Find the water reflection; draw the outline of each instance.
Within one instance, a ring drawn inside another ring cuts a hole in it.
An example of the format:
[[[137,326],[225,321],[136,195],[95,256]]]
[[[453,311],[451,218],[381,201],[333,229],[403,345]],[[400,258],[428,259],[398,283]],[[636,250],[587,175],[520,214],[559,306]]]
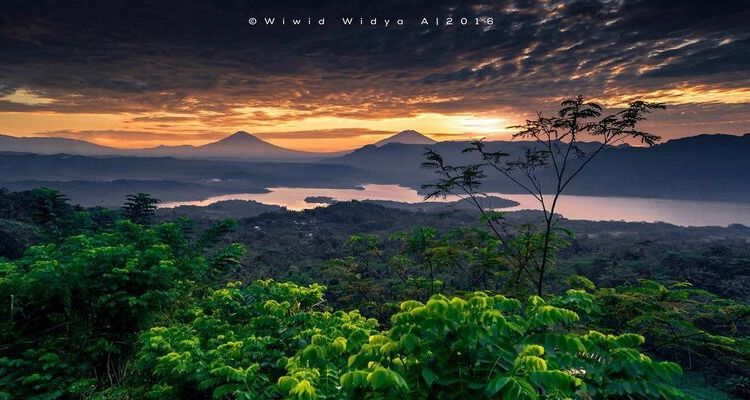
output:
[[[577,196],[569,195],[561,198],[558,208],[559,213],[570,219],[633,221],[655,222],[660,221],[683,226],[726,226],[733,223],[750,225],[750,204],[722,202],[621,197]],[[223,200],[253,200],[262,203],[283,206],[291,210],[300,210],[314,208],[322,205],[308,203],[303,200],[309,196],[327,196],[341,201],[352,200],[389,200],[413,203],[422,202],[424,198],[413,189],[397,185],[381,185],[370,184],[362,186],[365,190],[320,188],[295,188],[285,187],[269,188],[269,193],[246,193],[215,196],[205,200],[165,203],[160,206],[167,208],[183,205],[205,206]],[[519,202],[518,206],[504,209],[510,211],[540,208],[531,195],[489,193],[490,195],[502,197]],[[443,201],[455,201],[454,197]]]

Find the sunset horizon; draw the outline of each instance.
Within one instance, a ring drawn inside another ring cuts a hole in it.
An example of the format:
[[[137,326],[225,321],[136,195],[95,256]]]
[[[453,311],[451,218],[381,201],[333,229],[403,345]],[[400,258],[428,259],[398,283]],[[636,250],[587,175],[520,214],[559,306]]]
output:
[[[520,9],[511,3],[459,5],[441,1],[419,10],[399,5],[387,10],[375,6],[307,5],[302,3],[185,7],[169,2],[148,5],[112,3],[77,9],[78,4],[28,3],[22,7],[0,6],[4,16],[0,37],[4,58],[0,65],[0,134],[15,136],[46,136],[72,138],[122,148],[205,144],[242,129],[276,145],[306,151],[327,152],[353,149],[408,128],[437,138],[463,140],[477,137],[510,138],[512,126],[534,118],[537,111],[552,112],[561,100],[581,95],[615,113],[635,99],[668,104],[667,110],[649,119],[643,127],[666,139],[709,133],[744,134],[750,121],[750,83],[743,47],[749,40],[741,14],[724,14],[720,8],[702,9],[700,19],[691,3],[662,9],[655,5],[608,2],[577,3],[541,2],[538,7]],[[76,23],[76,10],[91,17],[85,25]],[[120,21],[139,21],[136,30]],[[659,22],[670,15],[670,23]]]
[[[363,130],[359,141],[348,141],[342,144],[336,143],[338,139],[331,139],[334,144],[320,143],[321,138],[307,139],[312,142],[310,147],[299,147],[305,144],[305,140],[298,137],[288,138],[292,135],[296,136],[300,132],[278,132],[256,133],[241,129],[233,132],[219,132],[209,138],[187,142],[144,142],[140,145],[132,141],[116,141],[112,143],[108,140],[93,140],[72,136],[63,135],[59,136],[48,135],[43,132],[32,135],[6,135],[0,131],[0,136],[7,136],[22,139],[72,139],[120,150],[138,150],[155,149],[161,147],[176,147],[185,146],[198,147],[218,142],[240,133],[244,133],[276,146],[291,150],[312,153],[318,153],[322,155],[344,153],[356,150],[362,147],[375,144],[379,141],[390,138],[404,132],[413,131],[437,142],[455,141],[460,142],[469,142],[475,140],[482,140],[488,142],[513,140],[513,132],[488,135],[424,133],[410,128],[392,132]],[[700,136],[712,136],[717,135],[740,136],[750,135],[750,131],[741,133],[708,132],[670,138],[664,138],[663,142]],[[625,142],[627,145],[641,147],[645,145],[636,141]],[[594,136],[585,141],[593,142],[598,141]],[[315,134],[330,133],[332,131],[320,131]],[[277,138],[279,134],[287,138]],[[325,147],[315,147],[317,145]]]

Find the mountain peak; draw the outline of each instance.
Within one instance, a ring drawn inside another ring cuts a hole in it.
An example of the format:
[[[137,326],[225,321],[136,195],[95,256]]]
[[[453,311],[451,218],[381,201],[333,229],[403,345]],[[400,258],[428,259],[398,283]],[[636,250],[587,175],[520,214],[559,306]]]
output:
[[[260,142],[262,141],[255,136],[245,131],[238,131],[220,140],[215,143],[236,143],[247,142],[245,143],[254,142]]]
[[[381,146],[390,143],[415,144],[423,144],[428,145],[436,143],[436,141],[414,130],[405,130],[389,137],[379,141],[374,144],[377,146]]]
[[[265,141],[251,134],[244,131],[238,131],[220,140],[196,147],[195,156],[242,158],[291,158],[307,156],[309,153],[284,148]]]

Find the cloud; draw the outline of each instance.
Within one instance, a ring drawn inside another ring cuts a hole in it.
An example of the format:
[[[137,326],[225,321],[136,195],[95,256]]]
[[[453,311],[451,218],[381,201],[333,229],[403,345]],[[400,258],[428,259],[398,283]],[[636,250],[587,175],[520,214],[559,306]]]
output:
[[[196,118],[193,116],[171,116],[157,115],[155,116],[145,116],[133,118],[127,122],[175,122],[194,121]]]
[[[131,113],[133,123],[176,124],[196,122],[208,131],[220,131],[223,127],[240,125],[270,127],[283,122],[329,117],[367,120],[410,117],[422,114],[504,113],[518,115],[534,111],[564,97],[581,94],[600,99],[615,99],[637,94],[647,98],[687,87],[700,87],[712,93],[712,102],[722,102],[722,94],[750,89],[750,5],[745,1],[581,1],[528,0],[508,2],[410,1],[352,2],[266,1],[192,4],[176,1],[142,2],[34,1],[7,0],[0,5],[0,92],[4,97],[26,92],[51,101],[23,102],[0,99],[0,112]],[[326,17],[328,25],[285,28],[246,24],[249,16]],[[494,23],[491,27],[421,26],[417,23],[423,16],[493,16]],[[334,22],[342,16],[373,18],[404,18],[406,26],[343,27]],[[686,109],[710,122],[711,114],[703,112],[701,100]],[[316,131],[329,139],[346,131]]]
[[[139,131],[117,130],[85,130],[81,131],[71,130],[56,130],[52,131],[33,132],[32,136],[45,137],[59,137],[97,142],[110,141],[166,142],[174,141],[177,142],[207,142],[221,139],[228,135],[224,132],[212,132],[208,131],[200,132],[188,132],[176,133],[161,131]]]

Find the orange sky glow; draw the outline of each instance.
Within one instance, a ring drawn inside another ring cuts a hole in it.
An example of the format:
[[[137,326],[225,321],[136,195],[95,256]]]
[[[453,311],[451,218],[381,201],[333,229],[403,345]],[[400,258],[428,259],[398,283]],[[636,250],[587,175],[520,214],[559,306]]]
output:
[[[513,131],[509,127],[531,117],[533,113],[514,110],[485,111],[478,113],[441,113],[426,111],[403,116],[390,114],[382,116],[373,115],[369,118],[342,116],[331,113],[325,115],[294,118],[294,112],[283,107],[239,107],[231,110],[235,117],[226,120],[206,118],[211,112],[184,113],[164,112],[91,112],[87,113],[42,111],[0,112],[0,133],[15,136],[54,136],[80,139],[103,145],[124,148],[140,148],[161,145],[200,145],[218,140],[238,130],[248,131],[276,145],[294,149],[321,152],[353,149],[377,141],[402,130],[413,129],[432,137],[436,140],[462,140],[482,137],[499,140],[509,139]],[[677,87],[672,89],[635,93],[594,99],[603,105],[616,108],[635,98],[666,102],[670,105],[701,103],[718,104],[734,104],[746,102],[750,97],[750,88]],[[668,138],[682,136],[696,126],[695,122],[684,123],[677,121],[655,119],[647,124],[656,132]],[[0,101],[35,106],[56,104],[56,99],[22,90],[1,98]],[[729,129],[722,133],[742,134],[748,125],[748,117],[725,121]],[[254,116],[261,112],[266,117],[261,123],[254,122]],[[552,105],[560,99],[550,99]]]

